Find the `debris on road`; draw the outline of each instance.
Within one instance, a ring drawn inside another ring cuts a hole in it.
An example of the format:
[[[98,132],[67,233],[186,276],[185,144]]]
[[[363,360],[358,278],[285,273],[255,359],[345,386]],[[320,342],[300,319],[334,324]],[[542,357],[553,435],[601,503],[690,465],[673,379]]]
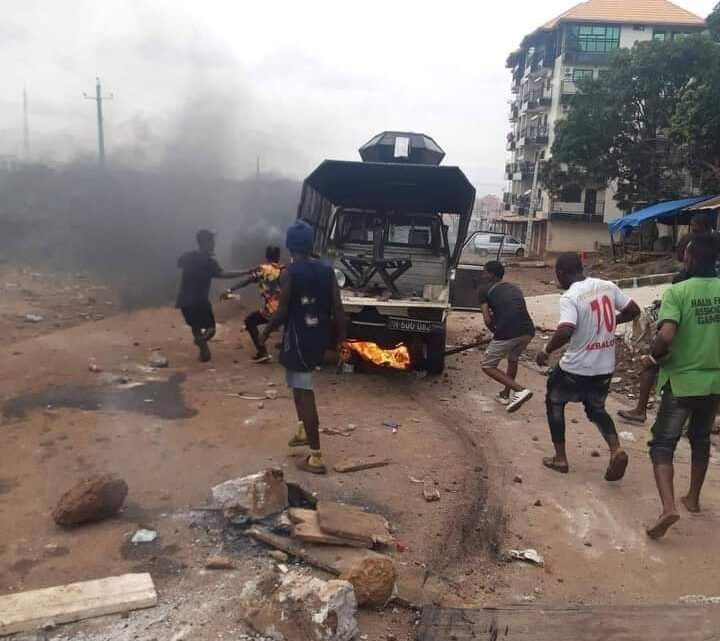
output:
[[[151,366],[157,368],[166,368],[169,366],[169,362],[168,358],[159,351],[155,350],[151,355],[149,361]]]
[[[339,536],[323,531],[318,521],[318,513],[313,510],[298,508],[290,508],[288,514],[293,524],[292,531],[292,536],[303,541],[314,543],[355,547],[372,547],[372,542],[368,543],[357,539],[353,539]]]
[[[426,502],[435,502],[440,500],[440,492],[435,486],[434,482],[429,479],[426,479],[422,482],[424,483],[423,492],[423,496]]]
[[[156,540],[158,536],[157,532],[153,530],[143,529],[139,529],[132,535],[131,541],[134,545],[145,543],[150,543]]]
[[[358,605],[363,606],[375,606],[384,607],[393,595],[396,579],[396,573],[393,561],[389,558],[373,558],[371,559],[364,559],[340,575],[340,579],[348,581],[353,586]]]
[[[513,481],[514,483],[521,484],[523,483],[523,480],[521,476],[517,475],[515,477],[514,475]]]
[[[286,563],[289,559],[289,555],[284,552],[280,550],[272,550],[267,554],[276,561],[280,563]]]
[[[597,458],[601,456],[600,452],[597,450],[592,450],[590,454],[592,458]]]
[[[321,433],[328,435],[340,436],[347,437],[351,437],[352,433],[355,429],[355,425],[348,425],[348,428],[321,428]]]
[[[325,532],[337,536],[358,541],[371,547],[377,545],[389,545],[393,543],[393,538],[390,532],[389,525],[385,518],[378,514],[364,511],[358,507],[320,500],[317,505],[317,518],[320,528]]]
[[[690,605],[720,605],[720,596],[713,596],[711,597],[703,595],[686,595],[679,598],[679,602],[683,604]]]
[[[103,372],[103,368],[97,364],[95,360],[91,359],[88,365],[88,369],[90,372],[97,373],[101,373]]]
[[[283,511],[289,507],[287,483],[286,485],[283,470],[271,468],[248,476],[229,480],[212,488],[211,492],[213,504],[222,508],[226,518],[230,519],[240,516],[263,518]]]
[[[541,567],[544,566],[544,557],[537,552],[537,550],[529,548],[531,549],[519,550],[509,550],[508,554],[511,559],[530,563]]]
[[[27,314],[23,317],[25,322],[34,323],[38,323],[43,321],[44,317],[40,315],[34,314]]]
[[[120,510],[128,493],[128,486],[125,481],[112,475],[96,475],[82,480],[72,488],[63,494],[52,513],[52,518],[57,524],[68,527],[101,520],[112,516]]]
[[[116,614],[157,605],[157,595],[150,573],[123,575],[12,594],[0,597],[0,636],[38,629],[46,625],[57,625],[105,615]]]
[[[361,459],[345,459],[334,465],[335,471],[339,473],[346,473],[383,467],[389,465],[391,461],[387,459],[369,460]]]
[[[246,613],[244,617],[255,631],[276,639],[311,639],[315,641],[351,641],[358,633],[358,626],[355,618],[357,603],[352,585],[348,581],[335,580],[325,581],[296,570],[292,570],[278,577],[277,573],[267,579],[247,582],[239,598]]]
[[[635,442],[636,440],[635,436],[632,432],[626,431],[624,431],[619,433],[620,438],[629,442]]]
[[[219,555],[212,555],[206,560],[205,568],[211,570],[230,570],[235,568],[233,561],[229,558],[225,556]]]

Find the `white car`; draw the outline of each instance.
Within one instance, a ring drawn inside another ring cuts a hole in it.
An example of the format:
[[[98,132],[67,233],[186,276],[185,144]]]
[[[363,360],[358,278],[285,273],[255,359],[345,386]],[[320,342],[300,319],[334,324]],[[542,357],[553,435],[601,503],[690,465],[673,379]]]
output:
[[[475,252],[481,256],[485,256],[510,255],[518,257],[525,257],[526,250],[525,246],[517,237],[498,233],[482,233],[476,235],[474,239]]]

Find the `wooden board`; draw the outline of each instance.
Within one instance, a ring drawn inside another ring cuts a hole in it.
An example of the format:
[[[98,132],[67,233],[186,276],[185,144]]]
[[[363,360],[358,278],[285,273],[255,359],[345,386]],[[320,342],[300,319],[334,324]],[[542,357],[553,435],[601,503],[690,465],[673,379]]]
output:
[[[362,542],[370,547],[377,543],[388,545],[394,541],[389,531],[387,522],[381,515],[365,512],[356,507],[333,502],[320,501],[317,506],[317,518],[319,526],[323,532],[332,535],[355,540]]]
[[[157,605],[157,595],[150,573],[118,575],[117,576],[7,595],[0,597],[0,636],[36,629],[48,623],[62,624],[98,616],[120,613],[136,609],[151,607]]]
[[[334,468],[337,473],[346,473],[382,467],[386,466],[390,464],[390,460],[384,459],[369,459],[365,460],[361,459],[345,459],[335,464]]]
[[[368,558],[387,558],[383,555],[365,548],[355,548],[343,546],[321,545],[306,543],[288,537],[276,535],[261,526],[255,526],[246,531],[247,535],[272,547],[280,550],[313,566],[336,576],[349,569],[359,561]]]
[[[290,516],[291,520],[295,519],[292,531],[293,537],[307,542],[332,545],[344,545],[352,547],[373,547],[373,541],[363,541],[330,534],[322,530],[318,521],[318,512],[311,510],[296,509]]]
[[[703,606],[661,605],[659,606],[611,607],[544,608],[537,606],[519,606],[503,608],[472,610],[450,609],[428,606],[423,609],[417,641],[445,641],[452,639],[459,641],[581,641],[707,641],[720,638],[720,606]]]

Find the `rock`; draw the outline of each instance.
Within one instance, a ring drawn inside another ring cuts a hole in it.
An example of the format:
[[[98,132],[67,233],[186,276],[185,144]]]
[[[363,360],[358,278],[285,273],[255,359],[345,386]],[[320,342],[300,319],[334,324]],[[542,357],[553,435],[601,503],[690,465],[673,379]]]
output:
[[[279,550],[271,550],[268,554],[269,556],[280,563],[286,563],[289,559],[289,555]]]
[[[368,558],[362,560],[340,575],[340,579],[350,582],[353,587],[358,605],[379,606],[384,606],[392,596],[396,579],[396,573],[394,565],[390,558]]]
[[[168,358],[158,351],[154,351],[151,355],[149,361],[152,366],[158,368],[166,368],[169,366],[169,362]]]
[[[226,517],[231,519],[240,516],[263,518],[282,511],[289,506],[287,485],[284,480],[283,470],[277,469],[266,469],[266,470],[244,477],[229,480],[212,488],[212,500],[213,504],[223,508]]]
[[[534,506],[537,507],[541,507],[542,505],[541,499],[540,501],[539,499],[535,501]]]
[[[132,535],[131,541],[133,544],[150,543],[156,540],[158,536],[157,532],[153,530],[143,529],[139,529]]]
[[[523,481],[522,477],[518,475],[516,475],[513,480],[514,484],[515,483],[521,484]]]
[[[600,452],[596,450],[592,450],[591,453],[591,457],[592,457],[596,458],[601,456]]]
[[[438,489],[434,487],[434,482],[428,478],[423,481],[424,485],[423,490],[423,494],[425,501],[430,502],[440,501],[440,493]]]
[[[206,569],[215,570],[227,570],[234,569],[234,565],[233,561],[229,558],[221,555],[211,555],[207,560],[205,566]]]
[[[244,618],[255,631],[276,641],[351,641],[358,633],[358,626],[355,617],[357,603],[352,586],[349,582],[340,580],[323,581],[296,569],[283,574],[276,573],[246,583],[240,595],[240,603]]]
[[[534,442],[538,442],[540,440],[538,436],[533,436],[532,439]]]
[[[69,527],[87,522],[98,521],[112,516],[120,510],[128,493],[128,486],[125,481],[112,475],[96,475],[83,480],[63,494],[52,513],[53,520],[60,525]]]
[[[39,315],[33,314],[26,314],[24,317],[25,322],[36,323],[42,322],[44,319],[44,317]]]
[[[91,361],[88,365],[88,370],[91,372],[95,373],[99,373],[103,372],[103,370],[95,361]]]

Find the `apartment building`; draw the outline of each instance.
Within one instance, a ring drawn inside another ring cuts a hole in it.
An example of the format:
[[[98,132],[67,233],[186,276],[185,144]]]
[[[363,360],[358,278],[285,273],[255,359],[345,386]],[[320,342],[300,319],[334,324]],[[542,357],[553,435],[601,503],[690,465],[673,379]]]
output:
[[[509,66],[512,70],[512,100],[509,114],[511,130],[507,137],[507,149],[511,154],[504,173],[509,186],[504,195],[505,212],[501,219],[507,232],[525,238],[532,254],[580,250],[591,251],[608,242],[607,222],[621,215],[612,196],[612,188],[599,185],[595,188],[579,189],[567,187],[555,199],[538,184],[537,173],[541,162],[549,157],[554,138],[555,123],[564,117],[570,99],[577,91],[577,80],[597,77],[607,65],[612,51],[621,47],[630,47],[641,41],[676,38],[705,29],[705,22],[702,18],[666,0],[588,0],[578,4],[525,37],[519,48],[509,56]]]

